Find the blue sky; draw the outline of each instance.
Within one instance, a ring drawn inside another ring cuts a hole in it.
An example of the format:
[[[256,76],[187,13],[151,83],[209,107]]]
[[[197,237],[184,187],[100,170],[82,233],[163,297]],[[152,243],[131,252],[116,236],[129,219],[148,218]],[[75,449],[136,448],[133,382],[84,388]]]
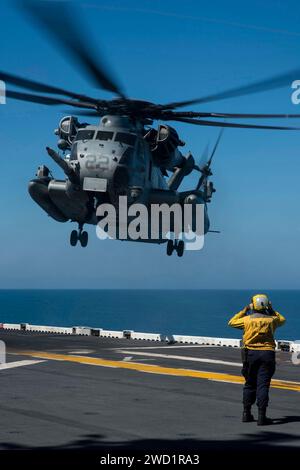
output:
[[[299,288],[300,236],[299,204],[300,198],[300,134],[296,132],[264,131],[227,129],[215,158],[213,178],[217,191],[210,207],[211,229],[221,230],[221,234],[208,234],[203,251],[186,253],[182,259],[165,256],[165,246],[97,240],[94,227],[89,227],[90,241],[87,249],[71,248],[68,241],[72,223],[59,224],[48,217],[28,196],[27,187],[39,164],[47,164],[58,177],[60,173],[45,153],[45,145],[55,146],[56,140],[53,131],[66,110],[8,100],[6,105],[0,106],[1,168],[0,204],[1,212],[0,255],[0,288],[260,288]],[[89,0],[76,2],[97,46],[101,48],[112,71],[116,73],[130,96],[160,102],[192,98],[267,77],[300,66],[299,2],[269,1],[259,2],[175,0],[155,1],[105,1]],[[14,9],[12,2],[1,1],[0,69],[95,96],[108,97],[107,93],[94,88],[59,49]],[[287,87],[280,90],[198,106],[193,109],[225,112],[300,113],[300,106],[291,105],[291,88]],[[208,141],[214,143],[218,130],[181,124],[176,128],[195,157],[199,157]],[[195,187],[197,175],[192,175],[184,188]]]

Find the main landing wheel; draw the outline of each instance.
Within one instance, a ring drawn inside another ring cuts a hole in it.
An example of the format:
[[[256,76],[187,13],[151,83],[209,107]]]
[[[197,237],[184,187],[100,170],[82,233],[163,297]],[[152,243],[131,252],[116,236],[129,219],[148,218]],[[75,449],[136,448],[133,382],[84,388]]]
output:
[[[86,247],[88,243],[88,233],[85,231],[83,231],[80,235],[79,237],[80,243],[82,247]]]
[[[184,253],[184,247],[185,249],[184,241],[182,240],[178,240],[172,241],[174,240],[168,240],[167,245],[167,255],[170,256],[172,255],[174,251],[176,251],[178,256],[178,257],[182,257]]]
[[[70,237],[70,242],[71,246],[76,246],[79,241],[82,247],[86,247],[88,243],[88,234],[86,231],[82,231],[83,226],[79,225],[79,227],[78,231],[74,230],[71,232]]]
[[[167,245],[167,255],[170,256],[173,254],[174,248],[174,244],[172,240],[168,240]]]
[[[177,244],[176,249],[178,257],[182,257],[184,253],[184,247],[185,249],[184,242],[183,240],[179,240]]]
[[[70,235],[70,242],[71,246],[76,246],[76,245],[78,241],[78,232],[75,230],[73,230]]]

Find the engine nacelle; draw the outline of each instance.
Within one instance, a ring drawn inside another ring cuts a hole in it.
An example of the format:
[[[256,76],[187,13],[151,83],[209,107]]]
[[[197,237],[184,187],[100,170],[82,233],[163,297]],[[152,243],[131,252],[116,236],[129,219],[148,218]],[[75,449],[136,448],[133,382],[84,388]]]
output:
[[[79,127],[83,127],[78,121],[76,117],[72,116],[63,117],[59,123],[59,127],[55,131],[55,135],[59,136],[58,147],[64,151],[71,148],[72,143],[77,133]]]
[[[181,141],[176,130],[170,126],[163,124],[158,126],[158,130],[152,129],[145,137],[146,140],[149,141],[154,163],[158,166],[165,169],[172,168],[176,166],[180,166],[183,162],[184,158],[177,148],[184,145],[184,141]]]

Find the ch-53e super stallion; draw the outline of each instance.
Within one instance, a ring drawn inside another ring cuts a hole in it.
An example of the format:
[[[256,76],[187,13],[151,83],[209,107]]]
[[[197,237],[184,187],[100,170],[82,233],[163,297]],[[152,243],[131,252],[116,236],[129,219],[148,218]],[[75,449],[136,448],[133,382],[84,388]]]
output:
[[[203,232],[208,233],[210,225],[206,208],[215,190],[210,180],[212,159],[220,140],[220,134],[213,150],[203,165],[196,164],[194,157],[179,150],[184,144],[176,130],[167,123],[171,121],[201,126],[213,126],[223,128],[240,128],[278,130],[300,130],[296,127],[244,124],[226,121],[227,119],[260,118],[292,118],[300,115],[268,114],[236,114],[201,111],[182,111],[178,109],[194,104],[202,104],[287,86],[300,74],[300,70],[295,70],[261,81],[194,99],[160,104],[128,97],[101,63],[100,56],[91,54],[92,42],[88,38],[88,28],[82,28],[75,22],[73,8],[63,2],[49,2],[25,1],[24,5],[26,12],[48,32],[70,56],[74,58],[88,76],[99,87],[116,95],[114,99],[108,100],[88,96],[0,71],[0,79],[9,84],[34,92],[30,93],[10,89],[5,92],[8,98],[48,105],[67,105],[73,108],[72,114],[61,119],[56,133],[58,137],[57,145],[62,154],[47,147],[48,156],[65,172],[65,179],[55,179],[46,165],[39,165],[36,176],[29,184],[29,192],[34,201],[50,216],[58,222],[72,221],[78,224],[78,230],[71,231],[70,242],[73,247],[79,242],[84,248],[88,243],[88,234],[83,229],[86,224],[98,225],[97,208],[104,203],[109,203],[117,207],[119,196],[127,196],[128,205],[139,203],[149,207],[154,204],[181,205],[190,204],[194,208],[201,204],[204,208]],[[167,239],[162,231],[155,237],[135,240],[161,244],[167,242],[167,254],[171,255],[175,250],[180,257],[184,252],[184,239]],[[199,180],[193,189],[183,191],[179,189],[182,182],[193,171],[199,172]],[[96,125],[78,121],[80,115],[98,119]],[[158,128],[152,127],[154,121],[159,121]]]

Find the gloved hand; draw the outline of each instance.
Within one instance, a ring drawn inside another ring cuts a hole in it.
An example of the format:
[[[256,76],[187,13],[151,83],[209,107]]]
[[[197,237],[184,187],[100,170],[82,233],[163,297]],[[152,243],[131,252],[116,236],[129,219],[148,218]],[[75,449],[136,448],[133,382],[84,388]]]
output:
[[[267,307],[268,312],[270,315],[274,315],[276,314],[272,306],[271,300],[270,302],[269,300],[268,309]]]

